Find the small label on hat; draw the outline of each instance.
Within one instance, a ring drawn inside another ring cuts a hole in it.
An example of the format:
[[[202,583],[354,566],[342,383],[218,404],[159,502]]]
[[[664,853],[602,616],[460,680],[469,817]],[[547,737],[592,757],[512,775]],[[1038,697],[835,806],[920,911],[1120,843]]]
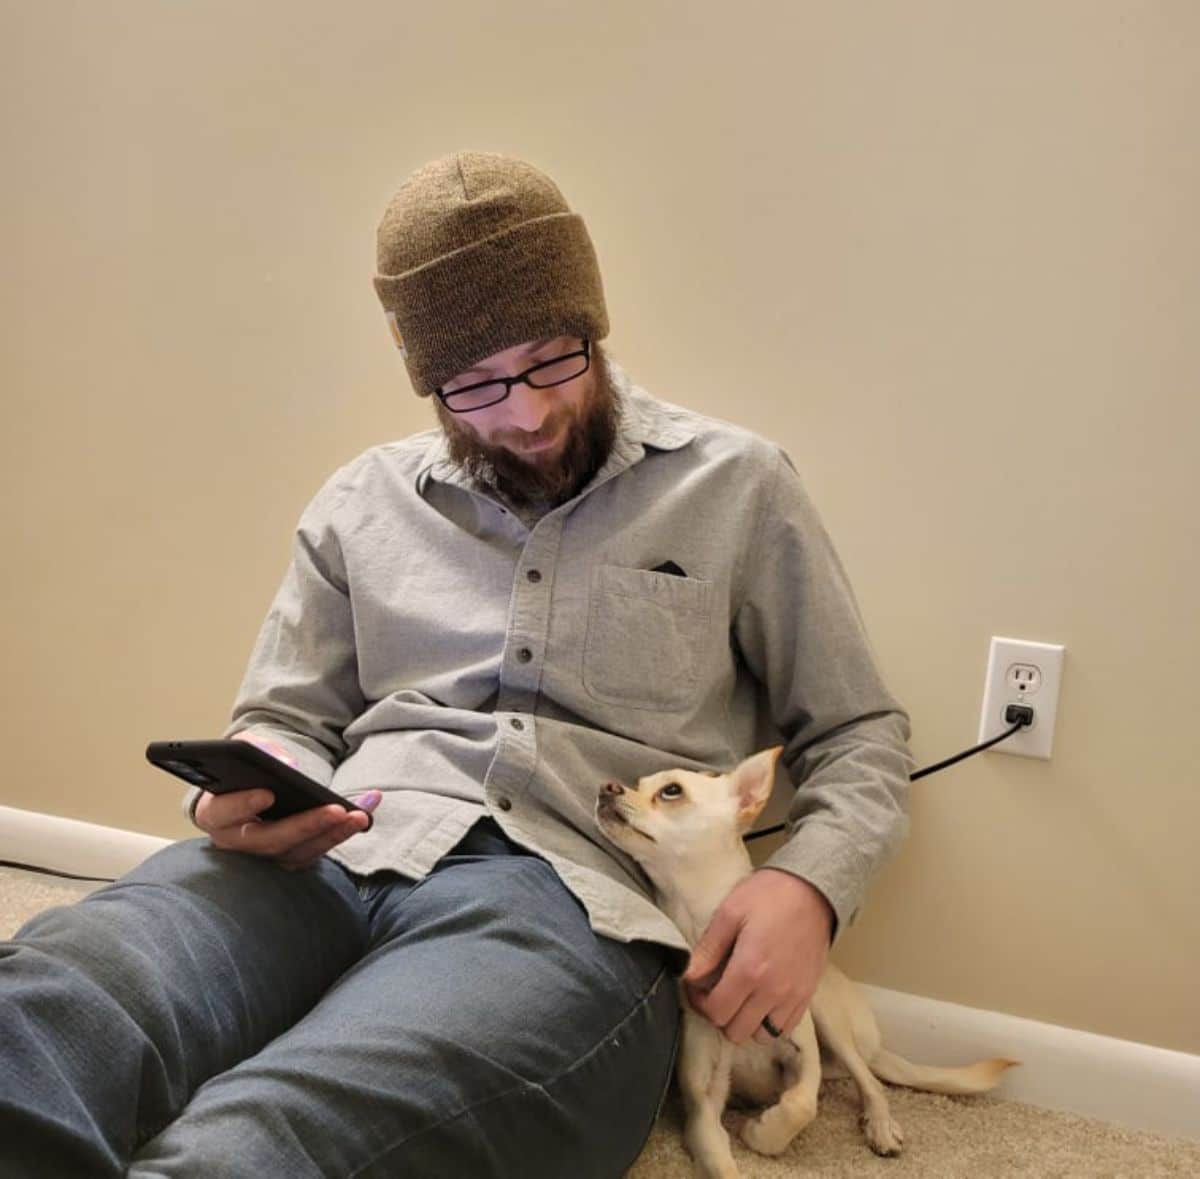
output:
[[[396,344],[400,351],[403,358],[407,359],[407,350],[402,337],[397,321],[395,313],[391,311],[387,311],[386,316],[392,335]]]

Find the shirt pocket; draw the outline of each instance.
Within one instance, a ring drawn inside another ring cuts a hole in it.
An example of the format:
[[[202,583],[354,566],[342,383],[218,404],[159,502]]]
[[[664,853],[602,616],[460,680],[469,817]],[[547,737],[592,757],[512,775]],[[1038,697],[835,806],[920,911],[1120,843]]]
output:
[[[597,699],[629,707],[660,711],[680,710],[695,698],[712,605],[713,584],[708,581],[613,565],[601,565],[593,569],[583,661],[583,682],[588,693]]]

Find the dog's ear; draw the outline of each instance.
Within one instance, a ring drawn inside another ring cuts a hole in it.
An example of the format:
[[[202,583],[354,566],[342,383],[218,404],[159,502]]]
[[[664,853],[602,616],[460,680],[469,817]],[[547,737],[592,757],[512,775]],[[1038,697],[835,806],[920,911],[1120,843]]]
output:
[[[783,747],[776,746],[745,759],[731,774],[731,787],[737,801],[739,826],[744,829],[750,825],[762,810],[771,795],[777,762]]]

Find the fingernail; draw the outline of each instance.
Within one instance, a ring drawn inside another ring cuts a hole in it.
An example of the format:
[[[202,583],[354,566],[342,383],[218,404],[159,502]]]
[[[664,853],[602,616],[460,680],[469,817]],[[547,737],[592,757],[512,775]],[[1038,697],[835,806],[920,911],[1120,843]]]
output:
[[[382,792],[378,790],[372,790],[352,800],[361,808],[367,811],[373,811],[378,805],[382,798]]]

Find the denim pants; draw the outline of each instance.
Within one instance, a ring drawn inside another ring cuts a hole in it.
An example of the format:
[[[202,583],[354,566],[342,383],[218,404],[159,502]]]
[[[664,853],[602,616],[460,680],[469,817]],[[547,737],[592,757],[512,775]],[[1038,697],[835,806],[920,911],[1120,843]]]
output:
[[[0,950],[0,1176],[22,1176],[357,1177],[395,1176],[564,1178],[619,1176],[633,1163],[648,1136],[669,1080],[678,1029],[677,993],[668,950],[645,942],[624,944],[594,934],[581,907],[545,861],[512,843],[486,818],[419,883],[391,872],[356,878],[328,859],[298,873],[197,839],[169,846],[118,882],[75,903],[39,914]]]

